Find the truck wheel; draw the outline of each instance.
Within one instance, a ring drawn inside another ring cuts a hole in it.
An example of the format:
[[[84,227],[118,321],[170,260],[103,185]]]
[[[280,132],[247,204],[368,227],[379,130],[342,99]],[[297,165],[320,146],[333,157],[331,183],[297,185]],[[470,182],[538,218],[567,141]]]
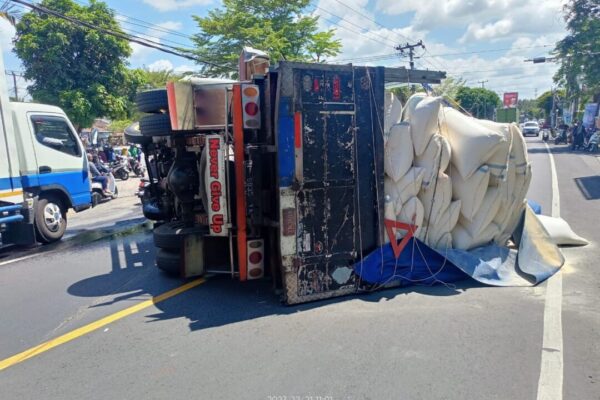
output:
[[[168,136],[173,133],[171,127],[170,118],[169,114],[151,114],[145,116],[141,118],[140,123],[140,130],[142,135],[147,137],[160,136]]]
[[[138,122],[131,125],[124,130],[124,135],[126,142],[140,145],[145,146],[153,142],[150,137],[142,136],[142,135],[139,129],[139,122]]]
[[[175,276],[179,276],[181,272],[181,257],[179,252],[174,252],[163,249],[158,249],[156,256],[156,266],[163,271],[169,275]]]
[[[36,236],[39,242],[44,243],[51,243],[60,240],[64,234],[67,224],[66,210],[64,208],[61,201],[53,196],[49,196],[40,198],[37,203],[37,207],[35,213],[34,223],[36,232]]]
[[[145,113],[161,113],[168,110],[168,104],[167,89],[156,89],[137,93],[135,101],[139,111]]]
[[[184,244],[184,240],[187,235],[198,234],[207,234],[208,230],[206,226],[195,226],[189,227],[181,222],[169,222],[171,223],[166,223],[154,229],[153,234],[155,246],[161,249],[176,250],[180,250]]]

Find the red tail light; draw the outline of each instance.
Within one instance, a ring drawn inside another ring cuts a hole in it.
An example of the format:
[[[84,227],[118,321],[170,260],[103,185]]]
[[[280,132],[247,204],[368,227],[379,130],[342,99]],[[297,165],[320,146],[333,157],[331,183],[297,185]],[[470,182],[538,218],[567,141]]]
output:
[[[257,264],[261,262],[262,260],[262,255],[260,252],[256,251],[254,252],[252,252],[249,256],[249,261],[253,264]]]

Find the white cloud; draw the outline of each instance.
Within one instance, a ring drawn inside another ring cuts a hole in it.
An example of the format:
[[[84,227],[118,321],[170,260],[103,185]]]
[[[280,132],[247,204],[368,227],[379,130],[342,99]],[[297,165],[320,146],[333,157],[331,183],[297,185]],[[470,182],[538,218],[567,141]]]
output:
[[[196,6],[205,6],[211,4],[214,0],[142,0],[147,4],[162,12],[179,10],[184,8],[188,8]]]
[[[465,43],[471,40],[475,40],[479,41],[484,40],[492,40],[504,37],[510,33],[513,28],[513,23],[511,20],[504,19],[483,25],[478,23],[469,24],[466,33],[459,40],[460,43]]]
[[[378,0],[376,5],[377,9],[386,14],[397,15],[407,14],[412,15],[412,25],[417,29],[433,29],[441,27],[466,27],[462,42],[481,40],[514,39],[520,34],[537,35],[564,29],[561,10],[565,0],[460,0],[434,1],[406,0],[399,2],[395,0]]]
[[[177,21],[167,21],[157,24],[158,27],[163,29],[166,30],[170,30],[177,31],[181,30],[181,29],[183,25],[181,22]],[[160,35],[163,36],[167,33],[165,33],[160,31],[156,31],[156,36]]]
[[[195,66],[184,64],[182,65],[180,65],[174,68],[174,72],[177,73],[195,72],[198,71],[199,68]]]
[[[160,71],[169,70],[169,71],[174,69],[174,67],[171,61],[164,59],[160,59],[148,65],[148,70],[153,71]]]
[[[162,71],[166,70],[173,71],[177,73],[193,72],[198,70],[198,68],[194,66],[185,64],[175,66],[170,60],[164,59],[160,59],[148,65],[148,70],[153,71]]]

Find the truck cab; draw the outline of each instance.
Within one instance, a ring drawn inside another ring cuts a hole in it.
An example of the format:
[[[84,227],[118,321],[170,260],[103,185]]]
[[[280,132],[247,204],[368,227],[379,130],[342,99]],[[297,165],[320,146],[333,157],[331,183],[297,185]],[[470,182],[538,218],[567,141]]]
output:
[[[2,110],[4,130],[0,140],[0,210],[0,227],[2,234],[2,244],[31,244],[36,242],[49,243],[61,239],[67,227],[67,210],[72,209],[79,212],[91,206],[90,185],[86,154],[81,142],[73,126],[64,112],[59,107],[32,103],[2,102]]]

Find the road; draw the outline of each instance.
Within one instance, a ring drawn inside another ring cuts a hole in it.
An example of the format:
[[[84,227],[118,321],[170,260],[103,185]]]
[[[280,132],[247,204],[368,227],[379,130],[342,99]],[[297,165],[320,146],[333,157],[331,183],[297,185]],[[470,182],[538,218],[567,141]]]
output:
[[[0,248],[0,265],[14,259],[30,257],[34,254],[42,253],[70,247],[79,243],[107,236],[113,233],[123,231],[137,227],[145,221],[138,198],[135,194],[138,189],[140,178],[131,177],[126,181],[116,181],[119,192],[118,198],[110,200],[105,200],[95,207],[76,213],[71,209],[67,215],[67,228],[62,241],[49,245],[43,246],[39,244],[32,245],[25,248],[21,246],[8,245]]]
[[[600,160],[591,155],[574,154],[552,145],[557,172],[561,214],[577,233],[593,242],[587,247],[562,249],[568,262],[563,269],[558,326],[545,320],[548,282],[532,288],[491,288],[469,281],[445,286],[404,288],[290,307],[280,305],[268,282],[235,283],[225,278],[214,278],[155,304],[143,302],[183,284],[179,280],[166,277],[153,267],[153,247],[149,234],[137,234],[70,249],[0,267],[0,367],[5,359],[45,342],[47,347],[35,349],[35,356],[0,371],[0,399],[161,399],[165,398],[256,399],[537,399],[543,353],[560,352],[561,365],[550,364],[550,376],[562,376],[563,394],[552,399],[600,399],[600,335],[598,222],[600,218]],[[541,204],[546,215],[552,210],[552,180],[548,152],[538,138],[527,139],[534,175],[529,196]],[[549,333],[560,336],[559,348],[543,348],[543,338]],[[101,327],[93,331],[77,330],[100,319]],[[68,341],[61,343],[50,341],[65,334]],[[143,309],[130,314],[129,310],[136,305]]]

